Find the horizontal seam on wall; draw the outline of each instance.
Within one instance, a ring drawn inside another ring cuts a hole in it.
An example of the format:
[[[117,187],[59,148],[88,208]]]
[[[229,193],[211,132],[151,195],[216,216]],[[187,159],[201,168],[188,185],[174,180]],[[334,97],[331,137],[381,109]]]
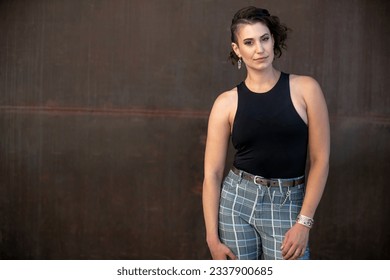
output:
[[[210,113],[205,111],[189,110],[168,109],[128,108],[103,108],[81,107],[71,107],[49,106],[0,106],[0,111],[7,112],[27,114],[41,114],[64,115],[102,115],[125,116],[158,117],[168,117],[191,118],[207,118]]]

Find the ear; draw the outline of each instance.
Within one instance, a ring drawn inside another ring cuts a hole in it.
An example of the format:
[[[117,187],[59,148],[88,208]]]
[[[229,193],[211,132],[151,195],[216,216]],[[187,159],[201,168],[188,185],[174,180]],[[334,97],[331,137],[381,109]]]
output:
[[[237,44],[235,43],[231,43],[232,48],[236,55],[240,58],[241,58],[241,56],[239,48]]]

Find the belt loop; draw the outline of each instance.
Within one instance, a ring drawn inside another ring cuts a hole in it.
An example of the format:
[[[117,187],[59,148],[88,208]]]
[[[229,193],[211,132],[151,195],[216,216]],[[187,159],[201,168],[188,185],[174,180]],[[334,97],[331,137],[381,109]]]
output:
[[[243,171],[241,170],[239,170],[239,177],[238,184],[240,184],[243,178]]]
[[[279,186],[280,192],[281,193],[283,193],[282,188],[282,184],[281,179],[278,179]]]

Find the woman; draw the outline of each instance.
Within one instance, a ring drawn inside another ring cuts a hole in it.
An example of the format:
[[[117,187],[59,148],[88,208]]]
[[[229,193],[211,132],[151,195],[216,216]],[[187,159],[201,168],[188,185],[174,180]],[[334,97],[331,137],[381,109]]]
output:
[[[205,156],[203,195],[203,203],[207,242],[213,259],[309,259],[308,239],[310,229],[314,222],[313,218],[323,192],[327,178],[330,143],[328,114],[326,104],[320,87],[314,79],[306,76],[289,75],[274,68],[273,63],[275,56],[281,57],[287,35],[287,28],[279,22],[278,17],[270,15],[267,10],[254,7],[247,7],[238,11],[233,18],[231,27],[232,49],[230,57],[233,63],[237,62],[239,68],[244,64],[247,71],[246,79],[236,87],[219,95],[216,100],[210,113]],[[236,151],[233,166],[222,182],[228,143],[230,136]],[[306,181],[304,176],[306,163],[307,151],[309,151],[310,167]]]

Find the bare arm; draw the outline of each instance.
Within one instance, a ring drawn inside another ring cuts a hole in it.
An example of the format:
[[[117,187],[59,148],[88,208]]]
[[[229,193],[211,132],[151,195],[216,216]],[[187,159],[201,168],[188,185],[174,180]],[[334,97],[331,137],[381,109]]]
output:
[[[309,217],[314,217],[315,212],[322,196],[325,186],[328,174],[330,149],[330,131],[328,113],[324,97],[318,84],[313,80],[314,85],[309,85],[309,90],[307,90],[313,94],[307,94],[305,100],[307,105],[307,109],[309,132],[309,154],[310,166],[306,188],[305,199],[300,213]]]
[[[299,77],[298,83],[305,103],[309,130],[309,153],[310,167],[306,187],[305,197],[300,214],[313,218],[316,210],[321,199],[325,186],[328,174],[330,147],[330,132],[328,114],[326,103],[321,89],[317,82],[313,79],[309,77]],[[295,224],[286,234],[282,247],[282,253],[285,259],[294,259],[303,255],[308,239],[310,229],[300,224]]]
[[[211,111],[209,119],[206,146],[204,166],[203,199],[203,206],[206,229],[206,239],[213,259],[225,259],[228,257],[234,259],[235,257],[229,249],[223,244],[220,241],[218,233],[218,216],[220,193],[222,180],[231,128],[230,122],[231,116],[231,110],[233,101],[232,92],[226,92],[218,97],[215,102]]]

